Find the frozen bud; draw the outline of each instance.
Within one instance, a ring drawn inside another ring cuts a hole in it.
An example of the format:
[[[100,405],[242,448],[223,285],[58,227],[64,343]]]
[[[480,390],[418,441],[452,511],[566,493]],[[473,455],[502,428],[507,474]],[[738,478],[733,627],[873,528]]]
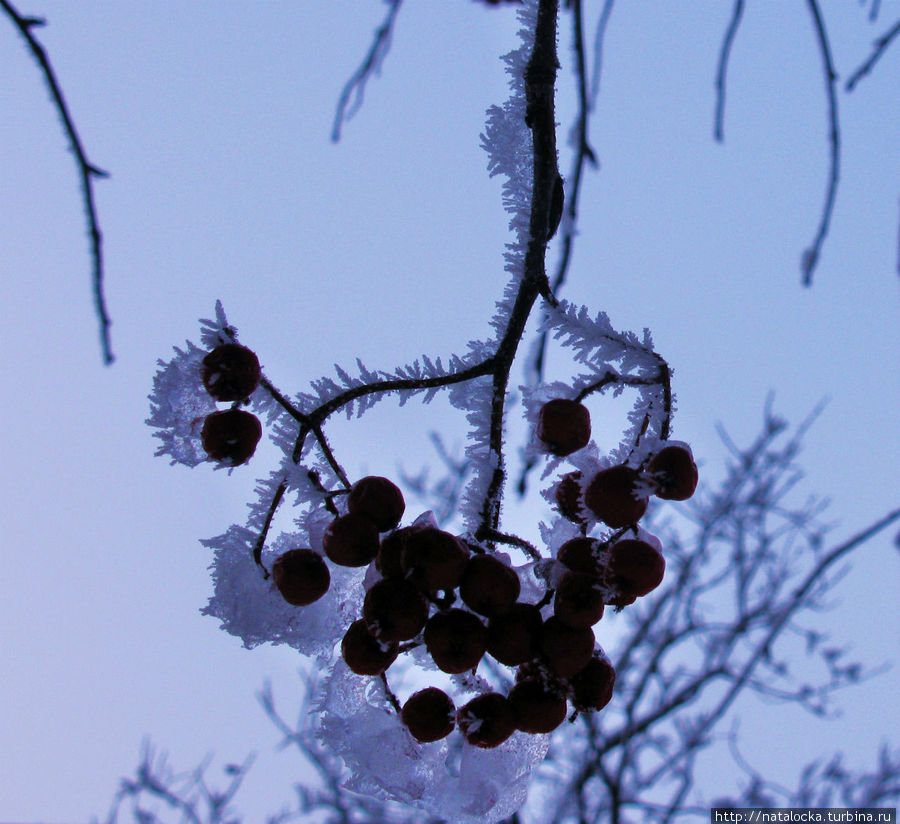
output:
[[[553,455],[566,456],[586,446],[590,440],[591,432],[590,414],[587,408],[577,401],[559,398],[550,401],[543,405],[539,413],[536,433],[538,438]]]
[[[373,676],[383,674],[398,656],[398,643],[379,640],[370,633],[364,620],[360,619],[351,624],[344,636],[341,645],[342,656],[350,670],[357,674]]]
[[[256,416],[244,410],[230,409],[212,413],[206,417],[201,432],[202,447],[211,459],[234,466],[247,462],[254,453],[262,434],[261,424]]]
[[[602,656],[595,656],[581,671],[572,676],[569,682],[572,693],[574,706],[581,711],[597,711],[602,709],[608,704],[612,697],[616,674],[613,666],[609,660]]]
[[[428,687],[413,694],[404,704],[401,713],[401,719],[414,738],[422,743],[437,741],[449,735],[455,724],[456,711],[453,701],[446,693],[435,687]]]
[[[401,490],[387,478],[376,476],[367,476],[356,482],[352,487],[349,494],[347,504],[349,512],[365,515],[375,524],[381,533],[397,527],[405,510],[405,503]]]
[[[459,586],[460,597],[472,610],[488,617],[507,611],[516,601],[520,593],[521,585],[517,572],[495,556],[487,554],[475,554],[470,557],[463,573]]]
[[[423,629],[427,618],[428,606],[421,592],[408,580],[397,578],[385,578],[375,583],[367,592],[363,604],[363,617],[370,632],[380,640],[387,641],[403,641],[412,639]]]
[[[655,547],[644,541],[626,538],[613,544],[609,552],[609,568],[613,585],[622,595],[639,597],[645,595],[657,587],[663,580],[665,569],[665,559],[661,552]]]
[[[453,590],[458,586],[468,559],[469,551],[462,541],[451,534],[433,527],[427,527],[410,530],[405,536],[405,543],[402,554],[402,566],[408,578],[426,592],[435,592],[439,590]]]
[[[654,488],[654,494],[661,498],[671,500],[686,500],[694,494],[698,481],[698,470],[689,447],[685,445],[669,445],[652,457],[646,468]]]
[[[551,671],[560,678],[569,678],[585,667],[591,659],[594,646],[594,636],[591,628],[575,628],[566,624],[556,616],[551,616],[543,624],[539,640],[540,649]]]
[[[226,343],[215,348],[204,357],[202,363],[202,381],[208,393],[218,401],[228,402],[242,400],[254,392],[259,383],[261,374],[260,365],[256,355],[252,350],[235,343]]]
[[[538,640],[543,622],[540,609],[534,604],[515,603],[504,613],[491,617],[488,624],[487,639],[487,652],[500,663],[509,666],[516,666],[532,659],[538,651]]]
[[[598,472],[586,487],[584,495],[585,505],[597,518],[611,528],[616,529],[635,524],[645,513],[648,502],[647,498],[638,492],[639,476],[636,470],[626,465],[622,464]]]
[[[456,608],[434,614],[426,623],[423,636],[428,651],[438,668],[445,672],[453,674],[461,673],[476,667],[486,651],[487,641],[487,630],[475,614]]]
[[[349,567],[360,567],[369,564],[377,555],[379,548],[379,540],[378,529],[370,519],[360,514],[349,513],[334,519],[325,531],[323,538],[323,548],[328,558],[336,564]]]
[[[457,723],[462,734],[470,744],[483,748],[493,748],[504,742],[516,729],[515,713],[507,698],[500,693],[486,693],[473,699],[457,711]]]
[[[577,628],[591,627],[602,618],[604,611],[604,596],[600,588],[598,577],[584,573],[568,571],[559,581],[554,598],[554,615],[569,626]]]
[[[322,557],[311,548],[297,548],[289,550],[278,557],[272,566],[272,577],[276,587],[287,602],[295,606],[305,606],[314,602],[326,593],[330,584],[330,574],[327,566]]]
[[[534,734],[550,733],[565,720],[567,712],[566,697],[543,680],[527,678],[517,682],[509,692],[508,699],[514,710],[517,728],[524,732]]]

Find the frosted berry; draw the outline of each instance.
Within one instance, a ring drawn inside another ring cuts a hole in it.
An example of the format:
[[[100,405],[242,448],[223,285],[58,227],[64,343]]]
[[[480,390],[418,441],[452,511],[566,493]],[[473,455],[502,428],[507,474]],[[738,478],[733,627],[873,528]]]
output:
[[[325,531],[323,538],[323,548],[328,558],[336,564],[349,567],[358,567],[368,565],[376,556],[379,549],[379,537],[377,528],[372,521],[363,515],[349,513],[334,519]]]
[[[601,656],[595,656],[581,671],[571,677],[569,682],[573,698],[573,703],[577,709],[584,711],[599,711],[608,704],[612,697],[616,674],[613,666],[609,660]]]
[[[459,586],[460,597],[472,610],[488,617],[508,610],[516,601],[520,593],[521,585],[517,572],[495,556],[487,554],[475,554],[469,559],[462,576]]]
[[[600,542],[591,538],[584,537],[569,540],[560,547],[557,554],[557,560],[565,566],[568,570],[597,576],[601,575],[604,564],[603,555]]]
[[[591,433],[590,414],[587,408],[577,401],[559,398],[544,404],[539,413],[536,433],[538,438],[553,455],[566,456],[586,446],[590,440]]]
[[[226,343],[215,348],[204,357],[202,363],[202,378],[205,389],[218,401],[238,401],[248,397],[258,386],[261,374],[259,362],[255,353],[246,347],[233,343]]]
[[[401,577],[405,574],[402,564],[402,557],[408,535],[413,531],[413,527],[405,527],[396,530],[382,537],[378,553],[375,560],[376,569],[385,577]]]
[[[435,687],[428,687],[413,694],[404,704],[401,713],[401,719],[414,738],[420,742],[425,743],[436,741],[446,737],[454,729],[456,713],[455,704],[446,693]]]
[[[524,732],[534,734],[550,733],[565,720],[568,708],[566,698],[542,680],[528,678],[517,682],[508,695],[508,699],[514,710],[517,728]]]
[[[254,453],[262,434],[261,424],[257,416],[242,410],[230,409],[212,413],[206,417],[201,432],[201,440],[204,451],[213,459],[234,466],[247,462]]]
[[[585,505],[597,518],[611,528],[616,529],[634,524],[644,515],[649,500],[638,492],[639,476],[636,470],[626,465],[622,464],[601,471],[595,475],[586,488],[584,495]]]
[[[698,471],[689,447],[677,445],[669,445],[653,456],[647,466],[647,471],[655,488],[653,493],[660,498],[671,500],[686,500],[694,494],[698,481]]]
[[[305,606],[316,601],[326,593],[330,584],[330,575],[327,565],[319,554],[309,548],[297,548],[289,550],[278,557],[272,567],[272,577],[276,587],[287,602],[295,606]]]
[[[552,672],[560,678],[569,678],[585,667],[591,659],[594,646],[594,635],[590,628],[572,628],[556,616],[552,616],[543,623],[539,639],[540,650]]]
[[[590,628],[602,618],[604,611],[604,595],[599,586],[599,579],[592,575],[571,571],[564,574],[558,583],[554,599],[554,615],[569,626],[577,628]]]
[[[500,693],[486,693],[473,699],[457,711],[457,723],[462,734],[470,744],[483,748],[493,748],[504,742],[516,729],[515,713],[507,698]]]
[[[423,629],[427,618],[428,606],[421,592],[409,581],[399,578],[385,578],[375,583],[367,592],[363,604],[363,617],[370,632],[380,640],[387,641],[403,641],[412,639]]]
[[[516,603],[505,613],[491,617],[488,623],[487,634],[487,652],[500,663],[509,666],[517,666],[530,660],[536,655],[538,648],[538,641],[543,621],[540,610],[536,605],[520,603]]]
[[[410,530],[405,536],[405,544],[402,554],[402,565],[406,576],[425,592],[435,592],[439,590],[453,590],[458,586],[468,559],[469,551],[462,541],[451,534],[433,527]]]
[[[559,512],[570,521],[579,524],[587,523],[581,507],[581,498],[582,492],[580,482],[582,474],[579,470],[566,474],[561,478],[554,491],[554,496]]]
[[[348,512],[366,515],[377,527],[379,532],[385,532],[397,527],[405,510],[405,503],[401,490],[387,478],[376,476],[367,476],[356,482],[351,488],[347,502]]]
[[[613,544],[609,552],[609,569],[614,585],[622,595],[640,597],[655,589],[663,580],[665,569],[665,560],[661,552],[655,547],[644,541],[626,538]]]
[[[398,643],[379,640],[370,633],[364,620],[360,619],[351,623],[342,640],[341,647],[342,656],[348,667],[356,674],[374,676],[384,673],[397,657],[398,653]]]
[[[475,668],[485,653],[487,645],[487,630],[475,614],[457,608],[434,614],[425,625],[423,637],[428,651],[438,668],[447,673],[456,674]]]

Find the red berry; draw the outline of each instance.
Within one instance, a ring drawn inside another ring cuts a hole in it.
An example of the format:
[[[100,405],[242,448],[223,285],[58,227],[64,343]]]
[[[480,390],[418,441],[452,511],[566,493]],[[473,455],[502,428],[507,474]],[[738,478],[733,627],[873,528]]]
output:
[[[676,445],[669,445],[653,456],[647,466],[647,471],[656,488],[654,494],[661,498],[671,500],[686,500],[694,494],[698,481],[698,470],[689,448]]]
[[[616,674],[613,666],[607,658],[600,656],[595,656],[581,671],[571,677],[569,683],[572,690],[573,703],[577,709],[584,711],[598,711],[607,705],[612,697]]]
[[[585,667],[591,659],[594,646],[594,635],[590,628],[572,628],[556,616],[552,616],[544,622],[541,632],[539,642],[540,649],[553,673],[560,678],[569,678]]]
[[[380,640],[387,641],[401,641],[413,639],[423,628],[427,618],[428,606],[421,592],[408,580],[397,578],[386,578],[375,583],[367,592],[363,604],[363,617],[370,632]]]
[[[227,343],[216,347],[203,358],[202,378],[205,389],[218,401],[238,401],[248,397],[258,386],[261,374],[259,362],[255,353],[246,347],[233,343]]]
[[[604,610],[604,596],[599,587],[599,579],[592,575],[571,571],[565,573],[558,583],[554,600],[554,615],[569,626],[576,628],[590,628],[602,618]]]
[[[272,566],[272,577],[276,587],[287,602],[295,606],[303,606],[313,603],[326,593],[330,584],[330,574],[326,564],[320,555],[310,548],[298,548],[289,550],[278,557]]]
[[[538,438],[553,455],[566,456],[586,446],[590,440],[591,431],[590,414],[587,408],[577,401],[559,398],[550,401],[543,405],[539,413],[536,433]]]
[[[457,608],[434,614],[425,625],[423,636],[428,651],[438,668],[447,673],[456,674],[475,668],[485,653],[487,644],[487,630],[475,614]]]
[[[242,410],[230,409],[212,413],[206,417],[201,432],[201,440],[203,448],[212,459],[234,466],[246,463],[254,453],[262,434],[261,424],[257,416]]]
[[[405,503],[401,490],[387,478],[376,476],[367,476],[356,482],[350,491],[347,503],[349,512],[363,514],[374,522],[380,532],[385,532],[394,528],[399,524],[405,509]]]
[[[398,647],[397,643],[379,640],[370,633],[364,620],[360,619],[351,624],[344,636],[341,645],[342,656],[348,667],[356,674],[373,676],[382,674],[391,665],[398,655]]]
[[[584,537],[569,540],[560,547],[557,554],[557,560],[569,570],[576,572],[597,576],[601,575],[605,565],[604,557],[601,551],[601,543],[595,539]]]
[[[543,621],[540,610],[536,605],[520,603],[516,603],[505,613],[491,617],[488,624],[487,637],[487,652],[500,663],[509,666],[516,666],[532,659],[538,650],[537,643]]]
[[[462,541],[449,533],[433,527],[415,528],[404,535],[405,543],[402,554],[402,566],[408,578],[426,592],[435,592],[439,590],[451,591],[458,586],[468,559],[469,551]]]
[[[470,744],[483,748],[491,748],[496,747],[512,735],[516,727],[515,713],[507,698],[499,693],[486,693],[473,699],[457,711],[457,723],[463,735]]]
[[[550,733],[564,721],[567,713],[567,703],[565,697],[546,683],[538,679],[528,678],[517,682],[509,692],[508,699],[514,710],[517,728],[524,732],[534,734]]]
[[[376,556],[379,550],[378,529],[367,516],[351,513],[333,519],[323,535],[323,548],[328,558],[336,564],[349,567],[358,567],[368,565]]]
[[[446,693],[436,687],[428,687],[413,694],[404,704],[401,713],[401,719],[414,738],[423,743],[437,741],[447,736],[453,730],[456,714],[454,703]]]
[[[488,617],[507,611],[516,601],[520,593],[521,585],[517,572],[495,556],[487,554],[475,554],[468,561],[459,584],[460,597],[472,610]]]
[[[636,523],[646,511],[648,500],[637,493],[639,478],[637,471],[631,467],[622,464],[598,472],[585,489],[584,500],[587,507],[598,519],[613,529],[625,527]]]
[[[581,498],[582,494],[580,483],[582,475],[581,471],[574,471],[563,476],[556,487],[554,495],[559,512],[570,521],[579,524],[584,524],[586,520],[582,510]]]
[[[622,595],[639,597],[645,595],[657,587],[663,580],[665,569],[665,560],[661,552],[655,547],[643,540],[627,539],[613,543],[609,553],[609,570],[613,584]]]

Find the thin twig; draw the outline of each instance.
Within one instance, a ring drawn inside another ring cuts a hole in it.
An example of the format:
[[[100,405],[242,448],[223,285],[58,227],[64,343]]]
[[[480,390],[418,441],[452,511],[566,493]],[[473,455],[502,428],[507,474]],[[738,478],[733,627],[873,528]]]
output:
[[[839,121],[836,90],[837,75],[834,67],[825,24],[816,0],[807,0],[807,5],[813,20],[822,60],[828,104],[830,163],[826,195],[818,228],[812,246],[805,250],[802,257],[801,270],[803,275],[802,284],[807,287],[811,286],[813,272],[817,264],[828,229],[835,201],[839,177],[840,157],[840,142]]]
[[[371,46],[363,61],[345,85],[339,97],[331,136],[332,142],[339,142],[341,135],[341,128],[344,122],[352,118],[362,105],[366,85],[370,77],[380,71],[380,67],[390,48],[393,28],[402,0],[388,0],[390,6],[386,18],[376,32]]]
[[[735,0],[731,18],[724,35],[720,51],[715,85],[716,91],[716,101],[714,123],[714,137],[717,142],[724,142],[724,117],[726,94],[726,75],[732,47],[742,16],[744,4],[744,0]]]
[[[874,48],[872,53],[868,58],[851,76],[847,81],[845,85],[845,91],[852,92],[859,81],[871,72],[874,66],[883,55],[892,41],[900,32],[900,20],[898,20],[892,28],[874,42]]]
[[[93,266],[92,280],[95,309],[98,318],[101,347],[104,363],[108,365],[114,361],[111,345],[110,332],[111,320],[107,311],[103,288],[104,268],[102,252],[102,240],[93,192],[93,178],[108,177],[107,173],[94,165],[88,160],[61,88],[46,52],[32,33],[32,29],[44,25],[44,19],[21,16],[8,0],[0,0],[0,6],[19,30],[41,70],[50,91],[53,103],[59,114],[74,155],[81,180],[82,193],[90,240]]]

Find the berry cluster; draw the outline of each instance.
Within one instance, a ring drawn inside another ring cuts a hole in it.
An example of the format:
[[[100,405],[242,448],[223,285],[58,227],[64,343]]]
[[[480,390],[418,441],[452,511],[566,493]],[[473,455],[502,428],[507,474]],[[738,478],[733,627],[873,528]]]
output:
[[[201,441],[204,450],[210,458],[230,466],[237,466],[247,462],[254,453],[262,434],[260,420],[253,414],[238,408],[238,404],[248,398],[256,389],[260,382],[261,372],[258,358],[252,350],[235,343],[225,343],[216,347],[202,359],[202,379],[205,389],[216,401],[235,403],[230,409],[213,412],[205,418],[201,432]]]

